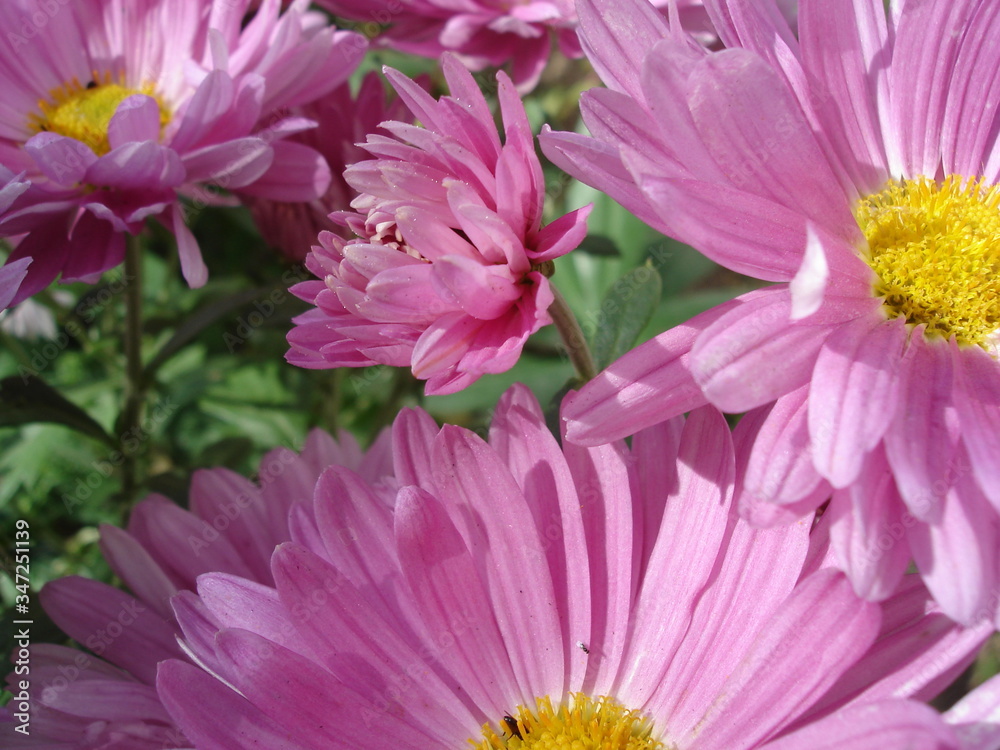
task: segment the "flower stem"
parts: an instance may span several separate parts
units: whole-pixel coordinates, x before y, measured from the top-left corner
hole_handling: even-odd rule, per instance
[[[120,421],[120,440],[123,459],[122,470],[122,493],[126,503],[132,503],[137,487],[137,470],[138,448],[136,444],[139,437],[145,390],[141,352],[142,326],[141,241],[139,235],[127,235],[124,269],[125,275],[125,319],[124,346],[126,367],[125,402]]]
[[[573,366],[584,383],[590,380],[596,375],[596,367],[585,337],[579,323],[564,298],[555,286],[550,284],[555,299],[548,310],[559,333]]]

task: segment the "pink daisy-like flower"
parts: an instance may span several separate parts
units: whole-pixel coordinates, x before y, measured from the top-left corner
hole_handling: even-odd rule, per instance
[[[374,70],[364,78],[357,93],[352,95],[350,83],[346,82],[325,96],[301,108],[298,114],[317,123],[317,127],[292,136],[289,141],[304,144],[321,154],[329,166],[331,174],[330,184],[325,193],[315,200],[290,202],[244,196],[244,202],[251,211],[256,225],[266,241],[294,260],[303,260],[321,231],[338,229],[328,217],[331,212],[347,209],[357,193],[344,179],[343,174],[348,165],[366,158],[366,154],[358,143],[376,131],[384,120],[403,120],[406,115],[405,106],[396,98],[387,103],[381,77]]]
[[[790,33],[772,1],[714,0],[705,4],[728,49],[709,54],[637,0],[624,4],[582,0],[584,46],[609,89],[590,91],[581,107],[594,138],[554,133],[545,137],[546,152],[565,169],[606,190],[649,222],[735,271],[776,283],[702,315],[633,351],[584,390],[568,409],[570,439],[600,441],[624,434],[708,400],[728,412],[767,408],[747,470],[744,511],[763,524],[798,517],[832,495],[833,537],[840,563],[863,596],[878,598],[892,590],[912,558],[945,611],[962,622],[1000,617],[1000,515],[1000,367],[997,362],[1000,324],[1000,158],[995,113],[1000,5],[974,0],[891,4],[888,19],[881,0],[800,2],[798,40]]]
[[[32,263],[15,299],[15,303],[43,288],[61,274],[63,281],[89,280],[123,260],[125,233],[137,233],[147,217],[155,217],[175,233],[184,277],[193,287],[204,283],[207,272],[194,237],[185,225],[180,196],[210,202],[209,187],[248,191],[282,200],[309,200],[326,191],[330,171],[315,150],[282,139],[314,124],[301,118],[281,116],[280,110],[306,103],[339,85],[362,58],[366,43],[360,35],[332,30],[319,13],[306,12],[307,1],[298,1],[282,14],[278,0],[266,0],[245,27],[242,23],[249,0],[174,3],[163,0],[88,0],[50,4],[50,12],[30,0],[1,0],[7,42],[0,54],[0,81],[4,94],[0,115],[0,165],[25,175],[32,185],[0,220],[0,236],[23,236],[8,262],[30,257]]]
[[[275,546],[297,537],[295,527],[312,524],[312,493],[319,475],[334,464],[356,472],[358,477],[391,497],[394,490],[388,432],[365,454],[346,432],[336,441],[318,429],[310,434],[300,455],[280,447],[263,456],[256,483],[225,469],[198,470],[191,481],[189,512],[159,494],[148,497],[133,509],[127,530],[102,526],[101,548],[110,567],[132,593],[74,575],[51,582],[39,593],[43,607],[61,629],[91,653],[52,644],[32,644],[27,659],[31,674],[16,669],[7,676],[7,687],[14,696],[0,724],[3,747],[114,748],[121,750],[158,750],[191,746],[161,704],[154,685],[157,664],[164,659],[187,658],[177,642],[178,630],[170,599],[192,597],[197,575],[222,570],[262,584],[274,584],[268,564]],[[30,737],[17,732],[16,716],[22,703],[30,706]],[[21,679],[31,683],[20,700]]]
[[[901,747],[913,737],[958,748],[954,732],[918,700],[934,694],[968,662],[991,628],[962,629],[934,609],[919,578],[912,575],[883,606],[857,598],[843,574],[825,566],[826,542],[809,521],[767,530],[753,529],[731,512],[738,451],[723,417],[710,407],[636,435],[632,446],[559,447],[530,391],[518,385],[500,399],[487,442],[461,427],[437,427],[423,411],[402,412],[393,426],[394,474],[401,488],[392,499],[336,467],[321,476],[314,499],[314,526],[274,552],[274,586],[231,575],[211,574],[198,578],[198,596],[174,602],[187,647],[204,669],[176,660],[160,665],[157,683],[163,703],[188,737],[202,750],[246,748],[482,748],[600,747],[617,748],[815,748],[817,734],[836,747]]]
[[[381,126],[393,136],[370,135],[364,148],[376,158],[349,166],[344,179],[361,194],[351,204],[357,211],[333,216],[357,236],[349,241],[326,231],[320,235],[306,265],[321,280],[299,283],[292,291],[317,307],[298,317],[289,337],[288,361],[307,368],[375,365],[411,366],[415,376],[426,381],[427,394],[449,393],[462,389],[486,373],[504,372],[514,366],[529,335],[552,321],[547,311],[554,298],[547,277],[552,260],[575,248],[586,235],[587,206],[540,227],[546,185],[522,103],[506,74],[497,74],[505,138],[502,142],[486,101],[468,71],[450,54],[442,62],[452,95],[436,100],[411,80],[390,68],[385,73],[403,101],[423,127],[392,120]]]

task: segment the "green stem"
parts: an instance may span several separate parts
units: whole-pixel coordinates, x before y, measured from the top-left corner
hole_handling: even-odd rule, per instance
[[[127,504],[132,502],[137,488],[137,466],[139,449],[136,444],[141,430],[140,424],[144,402],[145,384],[141,352],[142,326],[141,242],[138,235],[128,235],[124,267],[126,283],[124,291],[125,297],[125,319],[124,346],[126,365],[125,403],[120,422],[120,436],[123,464],[122,493]]]
[[[591,380],[596,374],[596,366],[582,330],[576,318],[563,297],[556,287],[550,283],[554,296],[554,301],[548,310],[563,342],[564,346],[573,365],[583,382]]]

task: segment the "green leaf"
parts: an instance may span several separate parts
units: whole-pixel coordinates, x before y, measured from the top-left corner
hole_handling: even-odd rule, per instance
[[[645,264],[628,272],[612,285],[601,304],[600,311],[591,317],[590,321],[581,321],[586,332],[588,327],[593,331],[590,335],[593,357],[599,371],[631,349],[639,335],[655,311],[660,300],[662,285],[660,275],[651,264]]]
[[[38,422],[45,422],[61,424],[113,447],[118,443],[92,418],[82,409],[62,396],[59,392],[39,378],[26,374],[22,376],[11,376],[0,380],[0,426],[17,426]]]

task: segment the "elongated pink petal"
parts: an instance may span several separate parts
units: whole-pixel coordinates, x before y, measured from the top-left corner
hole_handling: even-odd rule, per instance
[[[967,473],[959,478],[943,499],[940,520],[933,524],[917,523],[909,529],[909,539],[915,561],[928,587],[946,614],[965,625],[972,625],[984,619],[994,618],[998,603],[992,592],[997,584],[998,566],[997,550],[1000,545],[1000,531],[994,522],[995,510],[979,490],[971,476]]]
[[[540,538],[534,528],[526,501],[507,469],[480,438],[447,425],[439,434],[434,445],[435,465],[444,469],[439,498],[469,547],[482,550],[479,572],[486,582],[498,623],[519,685],[525,695],[544,695],[548,685],[563,684],[564,650],[556,612],[547,604],[553,600],[553,586]],[[461,508],[475,506],[481,515],[481,522],[474,523]],[[532,581],[532,586],[524,586],[525,579]]]
[[[639,76],[644,56],[653,45],[669,32],[662,15],[644,3],[634,3],[634,13],[625,14],[619,13],[619,6],[609,0],[581,0],[578,5],[581,43],[585,53],[603,81],[615,89],[641,98]]]
[[[498,622],[485,614],[490,611],[489,593],[468,552],[465,542],[437,500],[417,488],[404,488],[399,495],[396,531],[401,561],[409,588],[431,632],[450,632],[456,621],[461,622],[462,635],[453,646],[437,656],[461,682],[472,699],[487,712],[500,715],[524,698],[512,670]]]
[[[886,701],[882,703],[859,706],[840,712],[766,744],[767,750],[833,750],[844,748],[855,750],[882,750],[889,747],[913,750],[940,750],[944,748],[958,748],[958,740],[955,733],[934,710],[923,704],[904,701]]]
[[[951,77],[964,35],[960,31],[967,22],[976,3],[971,0],[957,0],[946,4],[917,4],[907,8],[898,25],[893,50],[891,110],[888,125],[895,137],[887,139],[891,173],[909,177],[936,174],[941,157],[941,138]]]
[[[828,130],[840,154],[840,160],[862,193],[870,193],[880,189],[888,174],[880,120],[888,108],[888,72],[883,60],[889,45],[884,7],[875,0],[832,0],[828,2],[803,4],[799,18],[799,32],[802,43],[802,64],[806,71],[821,81],[831,98],[836,120],[829,123]]]
[[[777,73],[759,57],[744,50],[734,49],[708,56],[691,75],[688,99],[693,118],[711,154],[736,187],[774,201],[805,216],[834,235],[848,231],[840,237],[848,241],[857,240],[858,234],[850,212],[849,196],[845,196],[797,102]],[[752,166],[746,164],[746,154],[756,155]]]
[[[49,132],[42,132],[34,136],[24,144],[24,151],[31,156],[44,175],[58,184],[69,185],[82,181],[87,171],[98,158],[92,150],[79,140]]]
[[[796,523],[766,530],[753,529],[743,522],[731,525],[731,536],[722,543],[717,561],[718,575],[693,604],[695,609],[690,628],[650,703],[656,714],[670,717],[670,726],[679,734],[694,728],[703,717],[707,708],[726,692],[725,682],[746,660],[757,639],[763,637],[795,588],[802,573],[810,542],[810,519],[804,519]],[[718,643],[729,643],[730,648],[718,649]]]
[[[146,95],[133,95],[123,100],[118,106],[108,125],[107,136],[109,145],[114,149],[129,142],[140,141],[158,141],[160,134],[160,115],[159,106],[154,98]]]
[[[951,354],[945,342],[927,341],[918,328],[910,337],[906,356],[900,364],[899,402],[906,406],[896,410],[895,418],[884,436],[886,453],[898,487],[910,513],[924,522],[936,522],[940,517],[941,502],[952,481],[951,475],[956,446],[956,437],[948,424],[952,410],[952,387],[953,379]]]
[[[831,544],[837,556],[838,567],[848,575],[857,594],[866,599],[877,601],[889,596],[897,587],[912,557],[907,539],[907,527],[917,522],[909,515],[896,487],[882,451],[878,450],[869,454],[856,480],[845,489],[839,489],[834,494],[829,508]]]
[[[1000,463],[997,459],[1000,454],[1000,371],[995,360],[977,347],[959,348],[952,344],[952,364],[955,381],[953,396],[960,420],[963,441],[980,489],[996,508],[1000,508]],[[963,473],[959,466],[958,473]]]
[[[335,568],[307,550],[286,543],[277,551],[274,558],[275,578],[281,600],[287,611],[297,613],[292,627],[308,640],[314,658],[336,673],[341,680],[357,685],[359,691],[373,703],[383,699],[381,686],[405,680],[400,688],[397,711],[411,714],[413,723],[419,723],[428,705],[436,705],[437,709],[433,728],[443,743],[466,730],[475,720],[457,697],[432,669],[422,669],[418,680],[412,675],[413,665],[421,663],[418,645],[380,617],[379,613],[368,605],[365,592],[350,585]],[[453,611],[450,625],[455,631],[458,613]],[[434,662],[444,657],[444,653],[433,655]]]
[[[706,403],[705,399],[688,370],[690,350],[699,334],[726,313],[739,307],[742,301],[736,300],[703,313],[639,346],[623,356],[576,393],[566,397],[563,408],[567,439],[582,444],[598,444],[629,435]]]
[[[902,318],[885,321],[878,316],[861,318],[839,329],[827,338],[815,362],[815,374],[810,386],[808,415],[813,461],[818,471],[836,487],[846,487],[856,479],[862,468],[865,455],[877,445],[892,422],[899,402],[899,373],[907,332]]]
[[[678,454],[678,488],[667,501],[657,542],[648,559],[646,573],[632,613],[631,630],[615,694],[628,696],[629,705],[644,705],[660,684],[675,652],[689,632],[694,607],[678,606],[683,602],[694,602],[715,570],[717,557],[711,553],[721,547],[729,524],[735,468],[730,432],[721,413],[707,406],[692,412],[684,426]]]
[[[155,677],[155,665],[160,660],[182,655],[175,641],[173,627],[139,601],[121,591],[96,581],[71,575],[49,583],[40,594],[43,606],[60,628],[80,643],[86,645],[103,658],[127,670],[144,682],[151,685]]]
[[[798,586],[781,609],[764,628],[743,660],[725,683],[719,696],[705,712],[697,728],[684,738],[684,745],[693,749],[751,746],[771,735],[824,693],[844,670],[846,664],[860,657],[875,639],[880,619],[877,606],[857,599],[843,576],[832,571],[820,571]],[[814,611],[820,601],[838,603],[837,615],[827,618],[815,618]],[[800,666],[804,660],[812,660],[814,667],[804,673]],[[814,645],[823,642],[824,648],[817,653]]]
[[[304,744],[292,738],[286,729],[264,715],[244,697],[202,670],[177,660],[170,660],[163,663],[157,676],[158,692],[174,720],[199,747],[208,750],[248,750],[265,747],[275,750],[311,750],[314,746],[303,738]],[[228,721],[220,722],[220,716],[228,717]]]
[[[743,303],[719,316],[700,334],[691,352],[691,373],[709,401],[725,411],[744,411],[768,403],[808,382],[816,359],[827,337],[834,329],[833,324],[864,315],[868,306],[854,300],[837,299],[828,296],[822,309],[806,320],[791,324],[791,300],[787,287],[774,287],[737,298]],[[780,370],[773,367],[775,361],[783,362]]]
[[[812,462],[812,448],[808,430],[807,415],[809,386],[803,386],[777,400],[770,412],[761,420],[759,429],[750,450],[743,482],[743,491],[754,497],[757,501],[782,505],[796,502],[812,493],[822,480]]]
[[[590,643],[591,616],[590,563],[580,511],[580,499],[563,452],[547,427],[536,399],[524,385],[516,384],[501,397],[491,422],[489,443],[506,462],[524,494],[543,544],[551,575],[565,644]],[[590,655],[578,648],[567,648],[566,653],[566,692],[581,690]]]
[[[100,528],[102,553],[113,571],[141,601],[148,603],[163,619],[169,619],[173,616],[169,600],[178,590],[149,553],[137,540],[124,530],[107,524],[102,524]]]

